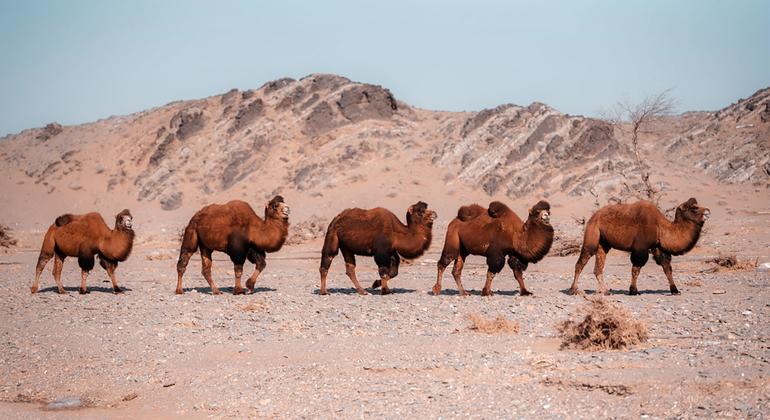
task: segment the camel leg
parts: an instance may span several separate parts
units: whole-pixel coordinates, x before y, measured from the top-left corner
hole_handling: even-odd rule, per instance
[[[390,294],[392,293],[388,286],[388,282],[390,278],[388,274],[385,274],[381,276],[381,295],[385,295]]]
[[[492,294],[491,288],[493,279],[495,275],[493,272],[488,270],[487,272],[486,281],[483,289],[482,290],[482,296],[492,296],[493,292]]]
[[[387,271],[389,279],[390,280],[394,278],[398,275],[398,271],[400,263],[400,257],[397,252],[393,252],[390,257],[388,261],[388,266],[383,268]],[[373,282],[371,288],[375,289],[379,288],[382,284],[382,279],[378,279]]]
[[[596,251],[589,250],[585,245],[581,250],[581,252],[575,266],[575,272],[573,282],[570,288],[568,294],[575,295],[579,293],[578,284],[578,280],[582,271],[584,267]]]
[[[45,266],[48,262],[53,256],[53,253],[46,253],[42,252],[39,256],[36,268],[35,278],[32,286],[31,287],[31,293],[34,294],[39,290],[40,278]]]
[[[233,294],[236,295],[244,294],[244,290],[242,286],[241,280],[243,272],[243,264],[234,264],[235,285],[233,290]]]
[[[175,294],[183,294],[184,292],[182,286],[183,276],[186,270],[186,268],[192,255],[194,254],[194,250],[188,250],[182,247],[178,261],[177,266],[178,279]]]
[[[87,279],[89,272],[85,270],[81,270],[81,284],[79,289],[79,293],[82,294],[86,294],[90,292],[87,289]]]
[[[117,262],[104,259],[100,257],[100,265],[104,268],[108,275],[111,281],[114,293],[117,294],[123,293],[123,291],[118,285],[115,273],[117,266]]]
[[[606,257],[608,249],[603,246],[599,246],[597,249],[595,261],[594,274],[596,278],[598,284],[598,288],[597,292],[604,295],[608,295],[609,291],[606,287],[604,282],[603,275]]]
[[[67,258],[62,254],[56,252],[52,273],[57,286],[57,292],[60,294],[67,294],[62,284],[61,279],[61,271],[62,273],[64,259]]]
[[[447,246],[445,244],[445,248],[442,252],[442,254],[437,263],[437,278],[436,282],[432,288],[433,295],[437,296],[441,293],[443,276],[446,267],[453,261],[457,258],[451,250],[447,250]]]
[[[533,294],[528,291],[525,285],[523,277],[523,272],[526,268],[526,265],[522,264],[520,260],[512,256],[509,256],[508,263],[513,272],[514,276],[518,283],[520,290],[520,296],[529,296]]]
[[[202,264],[202,274],[207,281],[210,287],[212,294],[217,295],[222,293],[214,282],[211,274],[212,260],[211,255],[213,251],[207,248],[201,247],[200,249]]]
[[[629,295],[639,295],[637,284],[637,279],[641,269],[646,263],[649,257],[648,251],[646,249],[642,251],[632,251],[631,255],[632,269],[632,273],[631,284],[629,290]]]
[[[671,254],[666,253],[659,249],[655,249],[653,252],[653,256],[656,263],[661,266],[667,278],[672,295],[679,295],[680,293],[674,282],[672,273],[671,260]]]
[[[361,286],[356,276],[355,268],[356,266],[355,255],[348,251],[343,251],[343,257],[345,261],[346,269],[346,273],[352,282],[357,291],[359,295],[367,295],[368,293]]]
[[[327,279],[328,271],[330,267],[331,263],[334,258],[334,255],[322,255],[321,262],[319,270],[320,274],[320,286],[319,295],[328,295],[327,284]],[[347,262],[346,265],[347,268]]]
[[[487,260],[488,270],[485,284],[482,290],[482,296],[491,296],[492,292],[491,287],[494,276],[501,271],[505,264],[505,255],[497,249],[489,249],[487,255]]]
[[[81,276],[81,285],[79,289],[79,294],[84,294],[88,293],[87,287],[86,283],[89,272],[93,269],[95,261],[94,256],[88,257],[78,257],[78,263],[82,271]]]
[[[257,278],[264,269],[266,265],[265,256],[264,252],[251,250],[248,255],[248,259],[255,264],[255,271],[249,278],[246,282],[246,287],[249,289],[250,293],[254,293],[254,289]]]
[[[467,257],[467,253],[465,256],[461,253],[454,262],[452,274],[457,286],[459,296],[468,296],[469,294],[464,288],[461,278],[464,265],[464,261]]]

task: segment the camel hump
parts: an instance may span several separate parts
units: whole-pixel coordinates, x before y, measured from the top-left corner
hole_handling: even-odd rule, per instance
[[[511,212],[510,208],[503,203],[498,201],[494,201],[489,204],[488,215],[493,218],[498,218],[507,213]]]
[[[56,226],[59,227],[69,224],[73,219],[73,215],[69,214],[65,214],[56,218],[55,223]]]
[[[457,218],[462,221],[466,221],[474,219],[482,214],[487,211],[483,207],[477,204],[471,204],[473,205],[463,206],[458,209]]]

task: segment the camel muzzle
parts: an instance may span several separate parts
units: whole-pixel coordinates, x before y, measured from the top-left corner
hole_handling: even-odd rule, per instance
[[[290,214],[290,210],[289,206],[284,206],[286,205],[282,206],[282,215],[287,218],[288,218]]]

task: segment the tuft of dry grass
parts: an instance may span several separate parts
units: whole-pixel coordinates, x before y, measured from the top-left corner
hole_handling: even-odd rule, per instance
[[[149,253],[145,256],[145,259],[150,261],[169,260],[174,258],[174,256],[168,252],[154,251]]]
[[[253,300],[248,302],[249,303],[237,305],[238,309],[244,312],[257,313],[267,312],[269,308],[266,302]]]
[[[739,261],[735,254],[730,255],[720,255],[705,261],[712,266],[711,267],[702,271],[706,272],[729,271],[748,271],[756,269],[758,265],[758,259]]]
[[[562,342],[562,348],[573,348],[585,350],[597,350],[620,349],[646,341],[648,337],[648,330],[645,322],[636,319],[626,310],[618,305],[611,302],[602,297],[588,299],[588,304],[580,308],[578,314],[584,318],[579,321],[569,320],[559,324],[557,328],[561,336]]]
[[[11,229],[7,226],[0,224],[0,247],[4,247],[9,248],[9,247],[17,245],[18,241],[12,237],[10,233]]]
[[[488,334],[518,333],[520,329],[519,323],[508,319],[501,315],[500,315],[493,319],[489,318],[485,318],[472,312],[468,317],[471,323],[470,330],[481,332]]]

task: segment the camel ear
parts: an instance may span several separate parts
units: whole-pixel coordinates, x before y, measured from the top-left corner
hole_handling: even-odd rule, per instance
[[[698,203],[696,199],[691,197],[691,198],[688,199],[686,203],[687,206],[692,208],[698,205]]]

